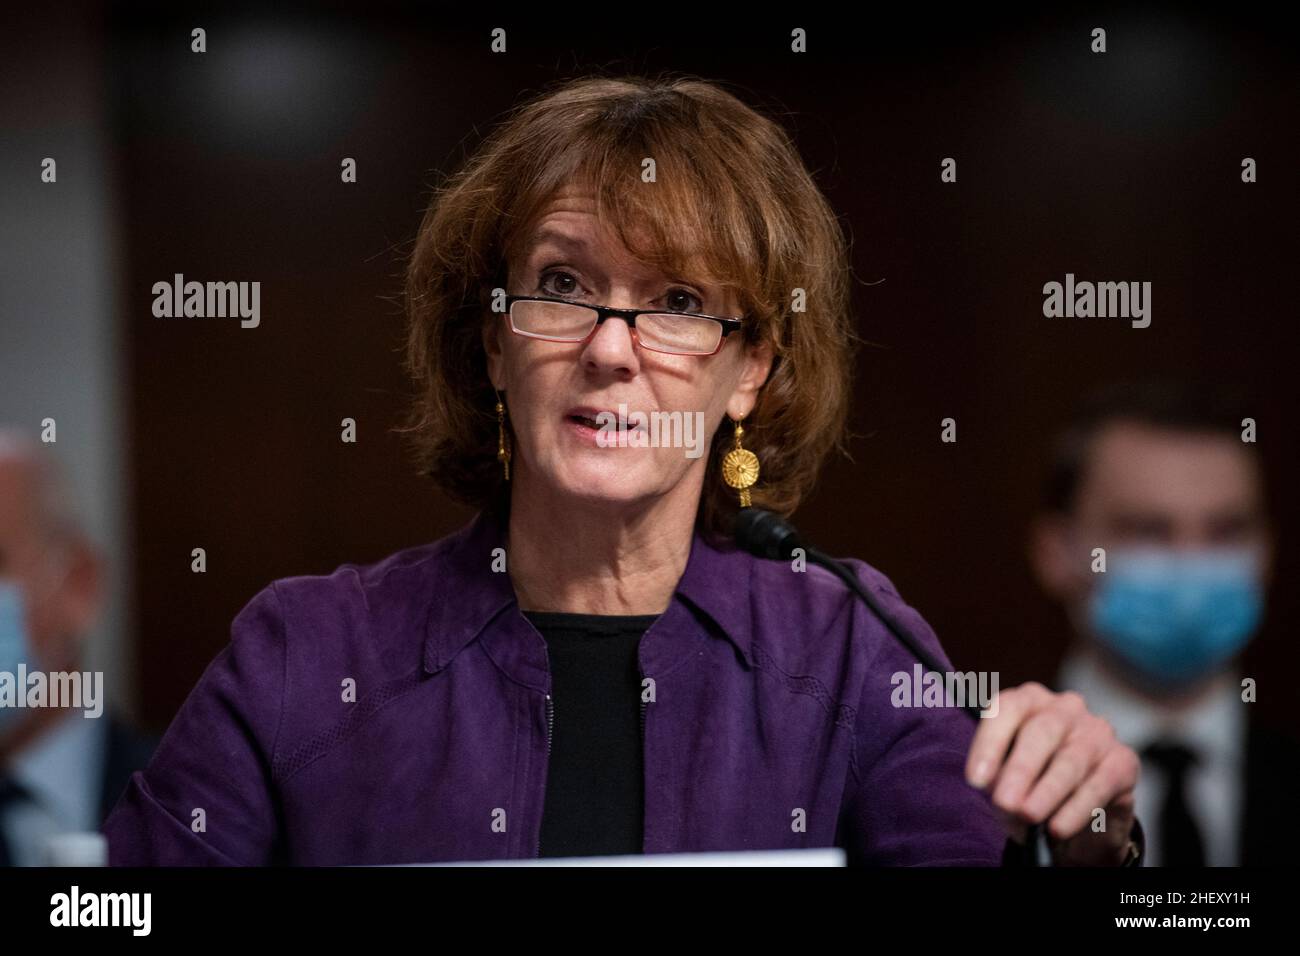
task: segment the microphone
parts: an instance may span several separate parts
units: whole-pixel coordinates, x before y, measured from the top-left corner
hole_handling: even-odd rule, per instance
[[[807,560],[834,573],[872,610],[894,636],[927,670],[942,673],[940,662],[900,627],[862,583],[851,567],[805,544],[792,524],[777,514],[759,508],[748,507],[740,509],[736,517],[733,534],[736,544],[749,553],[761,558],[787,561],[793,558],[796,550],[802,550]],[[1038,866],[1037,852],[1040,826],[1030,824],[1024,843],[1020,845],[1017,854],[1021,866]],[[978,720],[981,712],[978,706],[967,704],[961,709]]]
[[[880,619],[899,642],[930,671],[944,672],[940,662],[901,628],[862,583],[851,567],[805,544],[794,527],[781,516],[765,510],[750,507],[741,509],[737,515],[733,535],[736,542],[741,548],[758,557],[773,560],[791,560],[796,550],[802,550],[808,561],[825,568],[841,579]],[[978,719],[980,712],[979,706],[967,704],[962,709]]]
[[[735,541],[745,550],[761,558],[777,560],[789,560],[793,555],[794,550],[804,547],[795,528],[781,517],[766,510],[750,507],[740,509],[736,519],[734,533]]]

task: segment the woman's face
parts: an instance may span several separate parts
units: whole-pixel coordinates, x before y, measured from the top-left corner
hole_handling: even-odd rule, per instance
[[[710,356],[673,355],[638,348],[625,321],[613,317],[598,326],[586,343],[555,343],[512,334],[506,314],[490,312],[485,320],[484,341],[492,384],[503,393],[516,437],[511,464],[511,480],[541,485],[544,493],[613,505],[641,503],[672,494],[693,508],[699,496],[712,438],[724,415],[740,420],[750,412],[772,364],[771,348],[766,344],[746,350],[739,332],[727,336],[718,352]],[[543,296],[618,308],[657,309],[739,317],[738,304],[722,290],[689,276],[666,276],[639,262],[596,220],[591,196],[566,188],[544,210],[518,259],[508,262],[508,293]],[[570,416],[580,407],[617,413],[624,404],[629,418],[635,413],[680,412],[681,429],[662,429],[659,447],[603,447]],[[671,448],[667,436],[672,433],[684,439]]]

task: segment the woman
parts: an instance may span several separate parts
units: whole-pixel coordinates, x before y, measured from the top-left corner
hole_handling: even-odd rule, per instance
[[[741,502],[789,514],[808,490],[828,451],[843,445],[852,354],[847,253],[837,221],[782,130],[715,85],[691,80],[593,79],[570,82],[518,108],[432,200],[408,271],[409,367],[420,388],[409,431],[425,471],[448,493],[481,509],[461,532],[369,565],[272,582],[235,617],[231,638],[179,711],[151,765],[136,776],[106,826],[113,864],[366,864],[655,852],[844,846],[852,862],[884,864],[997,864],[1028,823],[1045,823],[1060,863],[1123,864],[1140,852],[1132,811],[1137,760],[1076,697],[1029,685],[1001,694],[997,716],[975,723],[953,708],[894,708],[890,674],[912,671],[912,660],[879,620],[826,571],[757,559],[726,543]],[[935,635],[878,571],[854,560],[860,578],[930,652],[943,655]],[[703,422],[706,456],[686,448],[689,422]],[[1106,810],[1105,832],[1092,832],[1096,809]]]

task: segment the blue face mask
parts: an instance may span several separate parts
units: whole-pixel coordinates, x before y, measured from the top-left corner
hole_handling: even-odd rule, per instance
[[[1227,662],[1248,643],[1262,617],[1263,599],[1257,555],[1248,549],[1189,552],[1135,549],[1110,551],[1105,572],[1097,575],[1097,584],[1087,605],[1091,630],[1102,643],[1149,680],[1167,686],[1187,683],[1209,674]]]
[[[0,672],[12,673],[15,686],[18,679],[17,671],[20,663],[32,668],[35,657],[27,629],[22,590],[16,582],[0,578]],[[0,706],[0,729],[25,712],[16,707]],[[25,688],[17,687],[17,693],[27,693]]]

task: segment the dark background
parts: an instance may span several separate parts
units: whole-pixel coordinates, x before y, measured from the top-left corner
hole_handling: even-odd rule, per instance
[[[1203,375],[1253,386],[1281,546],[1266,630],[1249,654],[1247,674],[1278,674],[1295,667],[1298,621],[1294,369],[1299,77],[1292,36],[1251,8],[1249,25],[1166,11],[988,15],[960,21],[925,7],[913,21],[751,12],[712,22],[654,7],[601,8],[600,16],[564,7],[528,22],[495,9],[476,21],[367,4],[267,16],[251,13],[172,16],[166,9],[109,9],[98,20],[124,258],[117,312],[125,355],[129,518],[134,538],[132,624],[140,717],[161,730],[227,637],[232,616],[271,579],[368,561],[459,528],[471,515],[418,477],[395,434],[409,393],[401,368],[401,269],[432,186],[517,99],[564,75],[681,70],[719,81],[784,122],[853,240],[859,334],[868,340],[856,372],[853,462],[833,461],[795,521],[822,549],[878,565],[933,625],[957,667],[1001,670],[1003,685],[1053,677],[1067,634],[1064,617],[1035,590],[1025,558],[1025,531],[1039,494],[1046,442],[1071,405],[1091,386],[1120,377]],[[236,320],[154,319],[151,286],[178,271],[188,278],[262,281],[262,327],[244,331]],[[1081,279],[1153,282],[1153,324],[1143,330],[1122,319],[1044,319],[1041,286],[1070,272]],[[1265,681],[1259,706],[1285,718],[1291,685]],[[791,27],[807,28],[810,53],[789,52]],[[1109,53],[1089,53],[1091,27],[1107,28]],[[189,53],[191,27],[207,28],[208,53]],[[958,443],[939,442],[940,419],[957,418]],[[339,442],[342,417],[357,419],[359,443]],[[1257,158],[1260,182],[1240,182],[1242,157]],[[356,157],[360,181],[340,183],[340,160]],[[489,31],[506,28],[509,53],[490,53]],[[940,183],[939,161],[957,158],[958,183]],[[207,548],[208,574],[190,573],[192,548]]]

